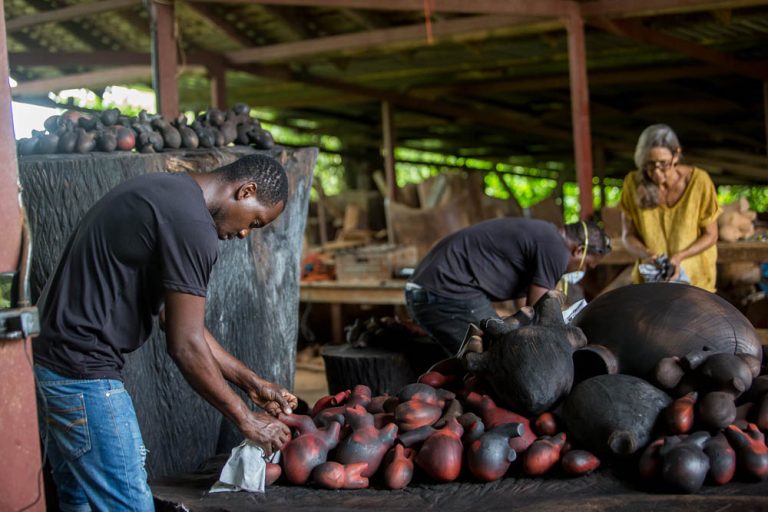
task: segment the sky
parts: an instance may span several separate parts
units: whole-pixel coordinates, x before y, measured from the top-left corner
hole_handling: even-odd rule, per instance
[[[14,129],[14,135],[16,139],[30,137],[33,129],[40,130],[44,129],[43,122],[50,116],[61,112],[61,110],[16,102],[12,102],[12,113]]]

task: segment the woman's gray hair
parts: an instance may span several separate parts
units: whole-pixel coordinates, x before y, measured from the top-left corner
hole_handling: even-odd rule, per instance
[[[681,148],[678,138],[674,131],[667,124],[655,124],[649,126],[643,130],[638,140],[634,155],[634,162],[638,169],[642,170],[648,156],[649,151],[653,148],[660,147],[666,148],[671,152],[673,156],[677,155]]]

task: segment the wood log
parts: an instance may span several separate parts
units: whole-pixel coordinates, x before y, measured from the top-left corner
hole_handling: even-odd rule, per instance
[[[281,161],[289,177],[289,199],[281,216],[267,228],[253,231],[248,239],[220,242],[219,257],[210,280],[206,312],[206,325],[223,346],[264,378],[292,388],[293,384],[298,323],[300,255],[313,169],[317,153],[315,149],[277,149],[266,152]],[[33,239],[31,289],[34,301],[55,265],[71,233],[87,210],[106,192],[128,178],[151,172],[176,171],[206,172],[255,151],[248,147],[166,152],[155,154],[117,153],[95,153],[84,155],[47,155],[20,157],[19,168],[23,201],[28,211]],[[129,355],[124,370],[125,384],[133,398],[144,440],[149,452],[147,468],[151,478],[191,470],[214,454],[228,451],[242,439],[235,428],[191,389],[166,353],[164,334],[156,328],[145,346]]]
[[[410,383],[416,382],[418,375],[404,353],[374,347],[355,348],[348,344],[343,345],[329,345],[324,347],[321,352],[325,363],[326,375],[330,394],[335,394],[360,384],[364,384],[371,388],[373,396],[385,394],[394,395],[398,393],[401,388]]]

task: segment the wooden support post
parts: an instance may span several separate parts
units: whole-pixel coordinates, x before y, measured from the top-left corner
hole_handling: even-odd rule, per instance
[[[601,210],[606,207],[605,186],[605,181],[604,183],[606,167],[605,166],[605,148],[601,145],[595,145],[595,171],[598,178],[599,188],[599,204]]]
[[[226,68],[222,65],[212,65],[207,68],[210,79],[211,93],[211,107],[223,110],[228,108],[226,88]]]
[[[153,81],[157,102],[157,112],[169,119],[177,117],[179,113],[179,98],[177,78],[177,52],[174,13],[175,9],[174,0],[151,0],[150,19],[152,43],[152,63]]]
[[[395,159],[394,155],[395,135],[392,107],[390,101],[382,101],[382,122],[383,152],[386,182],[387,184],[387,201],[391,202],[395,200],[396,181],[395,178]],[[394,244],[394,236],[390,221],[387,222],[388,242]]]
[[[572,13],[565,21],[568,34],[569,67],[573,132],[577,181],[579,186],[579,195],[581,211],[580,216],[583,220],[591,217],[593,210],[592,179],[592,162],[589,105],[589,95],[587,79],[585,38],[584,33],[584,22],[579,13]]]
[[[45,497],[41,467],[40,440],[38,430],[35,388],[31,363],[31,338],[11,339],[0,339],[0,373],[3,389],[0,395],[0,423],[2,430],[0,445],[3,461],[0,471],[0,510],[21,510],[46,511]],[[12,104],[8,70],[9,69],[4,10],[4,4],[0,3],[0,128],[0,157],[4,163],[0,171],[0,272],[17,272],[21,250],[22,221],[18,175],[18,167],[11,109]]]

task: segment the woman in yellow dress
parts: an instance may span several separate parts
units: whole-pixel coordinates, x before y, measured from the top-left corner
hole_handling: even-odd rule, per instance
[[[638,258],[633,274],[633,283],[643,282],[638,266],[644,260],[654,260],[664,254],[675,268],[668,281],[679,281],[681,276],[686,277],[692,285],[715,292],[718,229],[717,218],[721,212],[712,180],[704,170],[681,163],[682,152],[677,136],[668,125],[656,124],[646,128],[639,137],[634,158],[638,170],[630,172],[624,179],[620,203],[622,210],[622,239],[627,251]]]

